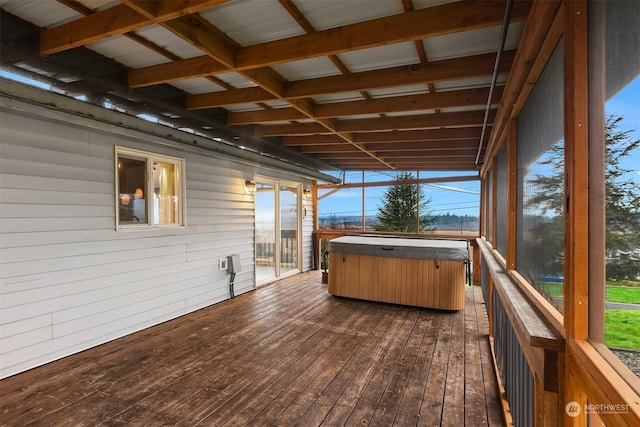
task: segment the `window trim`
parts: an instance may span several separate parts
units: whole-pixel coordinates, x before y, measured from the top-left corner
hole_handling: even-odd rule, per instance
[[[152,152],[114,145],[114,193],[115,227],[116,231],[135,231],[155,229],[162,229],[180,227],[186,227],[186,163],[185,159]],[[149,190],[153,185],[153,162],[160,162],[175,164],[178,172],[178,222],[171,224],[157,224],[153,223],[154,214],[153,207],[153,203],[147,203],[146,210],[147,222],[136,224],[120,224],[119,199],[119,182],[118,165],[120,156],[143,159],[146,161],[145,193],[150,194]]]

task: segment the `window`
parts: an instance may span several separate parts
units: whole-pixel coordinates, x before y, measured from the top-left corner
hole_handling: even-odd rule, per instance
[[[564,91],[563,72],[563,40],[556,47],[518,117],[516,159],[517,166],[516,203],[516,269],[520,275],[542,294],[559,312],[563,313],[564,277],[564,215],[563,211],[564,189],[564,136],[563,119],[564,115],[563,96]]]
[[[116,211],[118,228],[124,228],[145,225],[184,225],[184,160],[116,146],[116,183],[117,207]]]

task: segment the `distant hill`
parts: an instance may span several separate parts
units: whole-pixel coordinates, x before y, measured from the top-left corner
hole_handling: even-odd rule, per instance
[[[462,216],[448,213],[443,215],[433,216],[434,220],[434,226],[436,230],[445,231],[472,231],[477,232],[479,229],[479,217],[466,215]],[[318,218],[320,229],[347,230],[362,230],[362,216],[348,216],[326,215]],[[365,216],[367,230],[373,230],[377,224],[376,216]]]

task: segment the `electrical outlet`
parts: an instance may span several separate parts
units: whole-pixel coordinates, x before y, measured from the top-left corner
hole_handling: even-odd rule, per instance
[[[228,259],[225,257],[219,259],[219,270],[226,270],[228,265]]]

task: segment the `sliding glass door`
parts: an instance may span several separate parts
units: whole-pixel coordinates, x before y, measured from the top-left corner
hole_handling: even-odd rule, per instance
[[[264,178],[256,178],[255,211],[256,249],[256,282],[258,286],[268,283],[278,278],[300,271],[299,256],[301,250],[299,237],[301,228],[300,213],[300,186],[297,184],[281,182]]]
[[[264,283],[276,278],[276,227],[275,208],[276,204],[275,197],[275,184],[256,183],[255,204],[255,225],[256,283]]]

